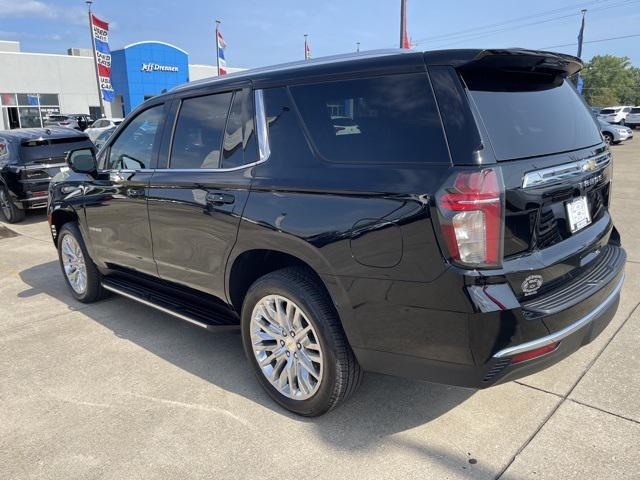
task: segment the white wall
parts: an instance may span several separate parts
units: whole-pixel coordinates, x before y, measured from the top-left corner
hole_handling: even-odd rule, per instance
[[[0,51],[0,93],[54,93],[59,95],[61,113],[89,113],[89,106],[99,106],[93,57],[85,57],[62,55],[24,53]],[[106,116],[111,116],[110,103],[105,103]],[[0,115],[0,130],[8,127],[1,124],[3,121]]]
[[[216,65],[211,65],[189,64],[189,80],[192,81],[199,80],[205,78],[213,77],[217,76],[217,69]],[[240,68],[232,68],[228,67],[227,69],[228,73],[232,73],[245,70],[246,69]]]

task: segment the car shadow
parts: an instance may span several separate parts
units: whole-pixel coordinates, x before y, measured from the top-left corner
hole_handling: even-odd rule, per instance
[[[266,395],[246,363],[239,332],[210,332],[138,303],[115,295],[98,303],[86,306],[78,304],[68,292],[61,293],[60,285],[63,281],[58,262],[52,261],[20,271],[20,278],[30,287],[28,296],[38,293],[47,294],[67,303],[74,310],[80,310],[89,319],[107,328],[120,338],[126,339],[160,358],[229,392],[240,395],[261,406],[295,421],[310,423],[324,441],[339,449],[354,450],[366,448],[384,437],[428,423],[464,402],[474,394],[474,390],[460,388],[375,374],[366,374],[360,388],[348,402],[326,415],[310,419],[297,416],[281,408]],[[436,455],[448,463],[454,461],[446,458],[446,452],[430,452],[428,445],[410,445],[428,455]],[[57,271],[59,276],[57,281],[52,281]]]

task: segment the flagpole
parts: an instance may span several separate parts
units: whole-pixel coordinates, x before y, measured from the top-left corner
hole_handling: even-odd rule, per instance
[[[308,34],[304,34],[304,59],[307,60],[308,60],[308,53],[307,55],[308,49],[308,45],[307,40]]]
[[[101,117],[105,117],[105,112],[101,89],[100,83],[95,41],[93,29],[92,15],[91,6],[94,0],[86,0],[85,2],[88,7],[88,15],[90,31],[92,48],[93,59],[95,72],[96,76],[96,82],[99,101],[100,107],[100,111]]]
[[[406,7],[407,5],[406,0],[401,0],[401,7],[400,30],[400,40],[399,45],[401,49],[404,47],[404,40],[406,29]]]
[[[220,67],[219,46],[219,26],[221,22],[222,21],[216,20],[215,19],[216,25],[215,33],[216,53],[217,75],[218,76],[220,76]]]

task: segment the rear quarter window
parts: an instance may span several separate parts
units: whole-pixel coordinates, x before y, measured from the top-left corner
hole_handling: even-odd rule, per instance
[[[328,82],[320,84],[293,86],[290,90],[306,127],[317,150],[325,160],[342,163],[379,164],[414,163],[450,163],[445,139],[433,94],[426,73],[417,73]]]

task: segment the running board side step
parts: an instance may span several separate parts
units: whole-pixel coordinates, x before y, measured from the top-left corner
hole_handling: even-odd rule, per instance
[[[237,330],[239,326],[239,319],[232,311],[225,312],[218,308],[205,308],[188,303],[154,290],[137,285],[125,280],[105,278],[102,283],[104,289],[146,305],[190,323],[205,329],[217,332],[231,330]]]

